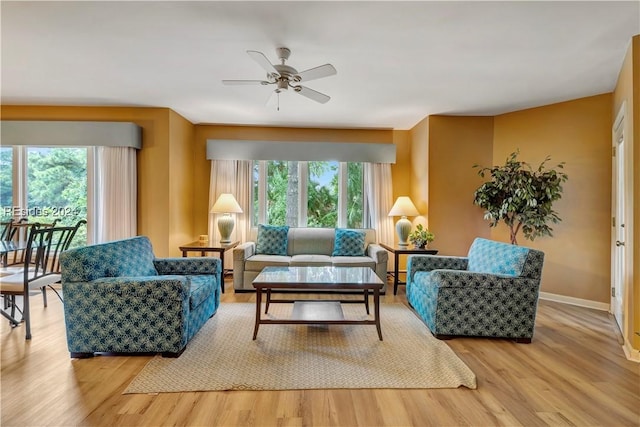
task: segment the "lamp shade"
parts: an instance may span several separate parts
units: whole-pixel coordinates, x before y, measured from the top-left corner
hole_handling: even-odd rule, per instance
[[[222,193],[218,198],[211,209],[211,213],[241,213],[243,212],[240,206],[232,194],[228,193]]]
[[[418,216],[419,212],[411,200],[408,196],[401,196],[397,198],[397,199],[388,215],[389,216]]]

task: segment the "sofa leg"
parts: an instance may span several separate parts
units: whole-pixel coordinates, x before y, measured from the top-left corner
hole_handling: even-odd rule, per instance
[[[435,337],[440,340],[450,340],[454,338],[454,336],[452,335],[434,334]]]
[[[530,344],[532,340],[531,338],[515,338],[515,342],[517,343],[521,343]]]
[[[90,358],[94,357],[94,353],[84,352],[71,352],[70,355],[71,358],[75,358],[80,359]]]
[[[162,357],[165,358],[177,358],[183,353],[186,348],[186,346],[179,351],[177,352],[162,352]]]

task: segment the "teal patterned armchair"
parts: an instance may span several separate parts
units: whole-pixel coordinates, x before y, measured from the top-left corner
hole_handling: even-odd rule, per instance
[[[153,253],[151,243],[147,237],[140,236],[128,239],[76,248],[63,252],[60,257],[65,317],[68,347],[72,358],[93,356],[94,352],[139,353],[159,352],[168,357],[178,357],[184,350],[188,342],[210,317],[214,315],[220,303],[220,260],[216,258],[172,258],[156,259]]]
[[[455,336],[471,336],[512,338],[517,342],[530,343],[533,336],[544,254],[540,251],[524,247],[478,238],[472,244],[467,257],[452,257],[429,255],[414,255],[409,257],[407,267],[407,300],[437,338],[445,339]]]

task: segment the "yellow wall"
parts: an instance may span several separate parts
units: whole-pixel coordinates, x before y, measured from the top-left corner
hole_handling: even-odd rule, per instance
[[[430,116],[428,123],[428,205],[428,218],[429,228],[436,236],[433,246],[442,254],[463,256],[467,254],[474,237],[489,237],[490,231],[488,224],[483,218],[483,210],[473,204],[474,191],[484,182],[478,175],[476,165],[491,166],[491,154],[493,139],[493,117]],[[420,184],[414,182],[415,194]]]
[[[545,252],[545,261],[541,291],[609,304],[610,268],[611,131],[611,94],[606,94],[502,115],[495,117],[493,157],[494,164],[502,164],[511,152],[520,149],[519,159],[526,161],[536,168],[547,156],[551,156],[550,167],[564,161],[569,180],[564,184],[563,197],[553,205],[563,222],[553,225],[554,236],[538,238],[532,242],[519,236],[519,244],[536,248]],[[492,231],[492,239],[509,241],[508,227],[500,226]]]
[[[170,172],[169,187],[169,192],[172,196],[169,206],[169,254],[173,257],[181,254],[178,249],[180,245],[196,240],[197,233],[194,229],[194,164],[195,160],[194,139],[195,130],[192,124],[174,111],[170,111],[170,127],[169,168]]]
[[[640,36],[634,36],[625,56],[624,62],[619,74],[617,84],[613,93],[613,99],[611,113],[614,120],[623,104],[626,104],[625,129],[624,128],[625,139],[630,149],[629,154],[632,159],[629,172],[631,176],[632,187],[626,197],[628,205],[632,213],[633,219],[630,225],[633,244],[627,245],[627,249],[632,251],[630,264],[627,269],[629,276],[626,282],[628,299],[624,309],[626,314],[625,337],[636,350],[640,349],[640,337],[633,332],[640,331]]]
[[[395,143],[397,147],[397,163],[392,166],[392,174],[395,188],[409,187],[409,171],[410,167],[408,163],[409,152],[407,132],[384,129],[377,130],[367,129],[346,129],[300,128],[211,125],[195,125],[195,160],[194,164],[195,180],[194,209],[194,229],[197,234],[206,234],[208,227],[208,198],[210,174],[210,161],[206,159],[206,139],[242,140],[254,140],[304,142],[357,142],[380,143]]]
[[[148,236],[151,240],[157,256],[177,255],[175,229],[171,224],[182,220],[182,214],[172,215],[172,209],[184,201],[182,194],[189,191],[190,180],[180,177],[185,173],[191,172],[183,167],[185,162],[181,161],[172,165],[170,161],[170,147],[184,143],[185,131],[170,132],[172,122],[179,127],[187,127],[185,123],[180,124],[179,116],[173,116],[168,108],[108,107],[19,106],[18,106],[2,105],[0,111],[3,120],[57,120],[80,121],[116,121],[133,122],[142,128],[142,149],[138,154],[138,234]],[[180,180],[179,184],[170,186],[170,178]],[[191,220],[187,217],[185,225],[188,229]]]

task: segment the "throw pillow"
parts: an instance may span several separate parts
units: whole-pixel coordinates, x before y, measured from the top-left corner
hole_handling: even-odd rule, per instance
[[[335,235],[334,248],[332,256],[364,256],[365,244],[365,232],[360,230],[340,229],[336,229]]]
[[[288,239],[288,234],[289,226],[274,226],[259,224],[258,227],[258,233],[256,247],[256,254],[281,255],[287,255]]]

